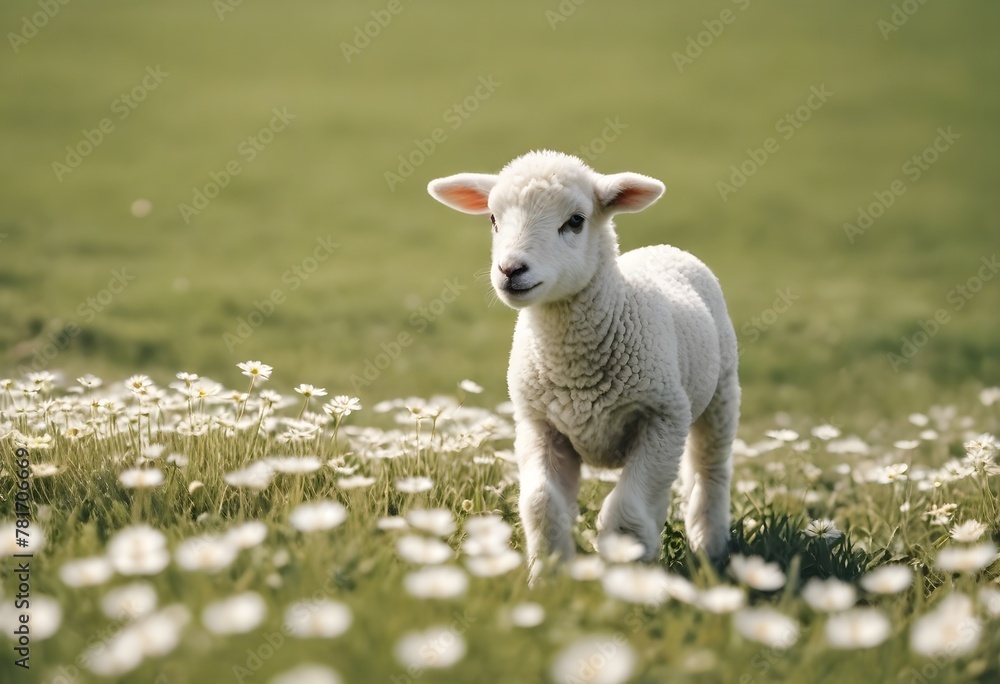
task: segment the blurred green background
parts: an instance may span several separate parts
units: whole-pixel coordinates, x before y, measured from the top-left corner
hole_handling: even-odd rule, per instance
[[[513,313],[488,296],[489,222],[449,211],[425,194],[427,180],[461,171],[493,171],[530,148],[586,151],[593,166],[603,172],[634,170],[662,179],[669,191],[651,210],[619,219],[622,250],[665,241],[693,252],[715,269],[742,340],[746,416],[799,408],[832,419],[866,406],[874,410],[914,410],[1000,379],[1000,277],[989,280],[959,307],[953,288],[967,283],[1000,248],[997,154],[1000,140],[1000,46],[995,39],[1000,7],[986,0],[955,3],[640,2],[248,2],[10,2],[0,5],[5,42],[0,51],[0,377],[37,366],[116,379],[144,371],[163,384],[183,369],[242,386],[235,363],[257,358],[276,367],[271,384],[280,390],[305,381],[372,400],[450,390],[465,376],[484,384],[488,400],[502,400]],[[906,190],[851,244],[843,228],[899,179]],[[355,382],[404,331],[412,341],[370,385]],[[228,166],[239,171],[201,211],[185,217],[178,205],[191,204]],[[244,340],[239,325],[277,289],[283,302]],[[719,187],[743,163],[754,172],[724,202]],[[903,337],[926,344],[895,372],[885,354],[902,354]],[[927,339],[913,335],[942,308],[949,320]],[[309,262],[319,239],[339,244],[325,262]],[[272,135],[265,133],[277,108],[295,117]],[[119,293],[101,292],[121,270],[132,279]],[[464,287],[453,303],[436,302],[450,281]],[[818,107],[807,109],[812,87],[832,92]],[[948,127],[960,137],[924,153]],[[773,151],[761,165],[751,159],[770,137]],[[935,157],[914,179],[913,155]],[[152,203],[148,216],[132,215],[137,198]],[[775,308],[779,290],[796,298]]]

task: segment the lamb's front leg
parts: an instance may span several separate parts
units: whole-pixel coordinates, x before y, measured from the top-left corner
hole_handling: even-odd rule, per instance
[[[644,423],[637,434],[631,450],[627,455],[620,479],[603,504],[597,520],[598,531],[603,535],[611,533],[628,535],[640,541],[646,547],[641,560],[650,561],[659,557],[661,534],[669,512],[671,487],[678,473],[689,424],[683,420],[671,420],[655,417]]]
[[[520,490],[519,509],[527,546],[527,558],[529,569],[529,582],[533,583],[539,576],[544,560],[552,554],[564,560],[569,559],[574,551],[572,528],[577,515],[577,500],[580,484],[580,459],[567,438],[543,421],[523,420],[517,423],[514,449],[519,465]]]

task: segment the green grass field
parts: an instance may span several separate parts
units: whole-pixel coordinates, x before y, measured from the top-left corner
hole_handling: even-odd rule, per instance
[[[924,659],[908,645],[916,622],[951,591],[973,596],[996,577],[995,569],[955,580],[933,565],[953,523],[980,519],[997,538],[996,477],[963,478],[924,492],[917,482],[849,484],[840,460],[863,473],[898,462],[935,469],[964,454],[964,441],[1000,430],[996,409],[977,400],[980,389],[1000,384],[1000,218],[995,153],[1000,147],[1000,51],[994,35],[1000,9],[990,2],[764,3],[748,0],[701,3],[371,3],[175,1],[154,5],[16,0],[0,6],[0,150],[0,377],[20,381],[31,371],[51,371],[61,378],[49,395],[0,394],[1,520],[15,518],[15,433],[53,436],[51,450],[32,449],[32,459],[61,469],[35,482],[38,522],[48,537],[32,587],[63,605],[62,627],[35,646],[30,674],[0,659],[0,681],[48,681],[114,623],[98,606],[106,586],[74,590],[60,580],[57,569],[72,558],[103,554],[116,530],[147,522],[162,530],[172,553],[183,540],[257,518],[268,526],[267,540],[212,576],[171,567],[149,579],[163,605],[180,602],[192,613],[175,649],[122,675],[124,681],[228,679],[289,606],[335,577],[329,597],[351,606],[355,625],[335,641],[289,639],[252,679],[260,682],[306,658],[328,662],[348,681],[388,681],[405,673],[392,650],[404,632],[452,622],[455,609],[477,616],[465,637],[468,653],[452,669],[421,671],[420,681],[535,681],[577,637],[624,632],[635,653],[635,681],[837,681],[853,676],[909,683],[908,668],[936,667],[926,682],[999,678],[993,622],[967,655]],[[734,513],[774,524],[737,531],[733,549],[780,562],[789,579],[782,594],[750,592],[752,606],[774,604],[804,627],[797,644],[780,657],[737,632],[729,619],[675,601],[626,627],[633,609],[592,584],[554,577],[547,592],[528,592],[520,569],[493,581],[473,577],[464,599],[419,602],[405,591],[393,535],[374,528],[380,515],[444,506],[460,519],[496,510],[516,527],[516,485],[490,494],[509,473],[492,455],[509,447],[504,430],[474,444],[418,443],[412,430],[377,439],[410,446],[406,458],[372,460],[364,432],[289,444],[278,439],[294,422],[224,431],[233,406],[208,404],[216,429],[190,439],[167,430],[198,407],[168,406],[150,419],[129,394],[120,417],[44,405],[85,373],[100,375],[109,389],[138,372],[165,388],[182,370],[243,389],[236,363],[257,358],[277,369],[267,387],[286,395],[302,381],[359,398],[365,409],[346,424],[389,431],[393,424],[371,408],[385,399],[451,394],[465,377],[486,388],[471,404],[492,408],[507,397],[504,378],[514,315],[489,293],[489,224],[448,211],[425,194],[427,180],[461,171],[496,171],[514,156],[539,147],[580,154],[600,172],[635,170],[664,180],[668,193],[650,210],[618,220],[622,250],[665,241],[697,254],[719,275],[742,346],[743,438],[749,443],[786,424],[802,433],[827,422],[870,443],[869,454],[833,456],[816,437],[800,453],[788,446],[740,462],[737,476],[760,487],[737,498]],[[844,657],[824,643],[825,620],[798,596],[808,566],[848,580],[889,561],[911,564],[918,579],[900,595],[872,601],[892,619],[892,633],[880,646]],[[334,470],[278,479],[260,494],[225,485],[221,476],[257,459],[286,453],[340,456],[376,482],[366,489],[340,491]],[[245,636],[207,635],[200,615],[206,602],[251,588],[265,597],[266,622]],[[186,470],[160,464],[166,483],[150,490],[130,490],[117,480],[151,441],[190,458]],[[350,511],[342,528],[309,536],[289,527],[289,513],[301,500],[338,498]],[[665,537],[665,565],[703,589],[723,581],[685,555],[679,527]],[[846,535],[830,557],[800,532],[813,518],[833,518]],[[906,416],[957,406],[913,452],[892,446],[921,432]],[[542,604],[547,616],[539,628],[509,629],[506,610],[524,600]],[[432,476],[434,490],[411,498],[394,491],[397,476]],[[594,483],[581,500],[584,532],[608,485]],[[929,505],[960,503],[946,526],[921,518]],[[95,419],[97,433],[73,442],[64,426]],[[464,525],[447,539],[459,550]],[[298,406],[277,412],[291,422]]]

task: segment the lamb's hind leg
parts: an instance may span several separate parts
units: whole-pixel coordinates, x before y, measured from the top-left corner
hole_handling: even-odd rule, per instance
[[[725,556],[728,545],[730,521],[730,492],[732,472],[732,445],[735,438],[739,417],[740,390],[735,370],[722,378],[714,396],[705,412],[695,421],[688,437],[684,461],[684,487],[688,491],[685,516],[686,532],[691,548],[696,551],[703,551],[711,558],[716,560]]]
[[[566,437],[544,422],[526,420],[518,423],[516,429],[515,452],[519,465],[520,492],[519,509],[526,542],[529,571],[529,582],[533,583],[539,577],[544,559],[553,554],[565,561],[573,555],[574,547],[572,528],[578,512],[577,500],[580,486],[580,458]]]

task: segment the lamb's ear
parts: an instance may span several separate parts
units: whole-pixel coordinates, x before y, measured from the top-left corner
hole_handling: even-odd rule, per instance
[[[653,178],[639,174],[626,172],[616,174],[599,176],[596,183],[597,198],[601,206],[610,214],[637,212],[643,210],[660,198],[665,191],[665,187],[663,183]]]
[[[462,173],[431,181],[428,185],[428,191],[431,196],[445,205],[462,212],[472,214],[482,214],[489,213],[488,201],[489,193],[496,184],[498,176],[490,174]]]

